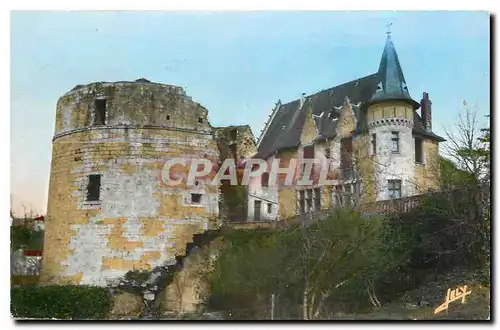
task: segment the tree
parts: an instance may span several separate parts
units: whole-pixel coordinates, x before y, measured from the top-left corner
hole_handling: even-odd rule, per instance
[[[445,128],[445,132],[448,142],[445,146],[445,150],[447,154],[454,162],[460,170],[466,171],[472,174],[477,184],[489,178],[489,160],[490,156],[489,143],[489,128],[481,128],[477,117],[478,109],[469,107],[464,100],[464,107],[461,111],[456,122],[453,130]]]
[[[309,320],[326,317],[330,302],[338,297],[357,302],[371,297],[374,305],[380,305],[371,282],[371,269],[378,252],[379,236],[382,222],[377,218],[363,218],[357,213],[340,208],[324,219],[316,219],[303,225],[294,225],[282,231],[253,233],[245,232],[234,233],[224,249],[217,260],[211,280],[212,297],[218,296],[220,302],[228,305],[211,306],[219,310],[227,308],[245,311],[245,315],[232,315],[239,318],[261,316],[268,311],[268,303],[272,294],[278,297],[281,305],[288,304],[288,312],[293,313],[295,307],[301,307],[294,316]]]

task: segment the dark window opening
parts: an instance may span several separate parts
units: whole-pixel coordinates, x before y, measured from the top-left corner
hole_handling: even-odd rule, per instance
[[[341,161],[340,168],[342,169],[346,169],[351,168],[352,164],[352,138],[345,138],[341,140]]]
[[[315,194],[314,203],[315,210],[320,210],[321,208],[321,189],[319,188],[315,188],[314,191]]]
[[[391,151],[394,153],[398,153],[399,151],[399,133],[397,132],[391,132],[392,136],[391,141],[392,139]]]
[[[198,123],[203,123],[203,118],[202,117],[198,117]]]
[[[201,202],[202,194],[192,193],[191,196],[191,203],[196,204],[200,204]]]
[[[305,213],[305,204],[304,191],[302,190],[300,191],[299,192],[299,214],[301,214]]]
[[[98,174],[88,175],[87,197],[87,201],[99,201],[100,197],[101,176],[101,175]]]
[[[423,163],[423,155],[422,144],[422,140],[420,139],[415,139],[415,162],[419,163]]]
[[[229,138],[231,141],[235,141],[237,138],[237,129],[234,129],[230,131],[229,134]]]
[[[372,154],[375,155],[376,155],[376,134],[372,134]]]
[[[95,106],[94,121],[95,125],[105,125],[106,113],[107,100],[103,99],[98,99],[96,100],[95,101]]]
[[[267,206],[267,211],[269,214],[272,213],[272,203],[268,203]]]
[[[262,184],[260,184],[264,187],[268,187],[269,185],[269,172],[264,172],[266,173],[263,173],[261,178],[262,180],[261,179]]]
[[[314,149],[314,145],[309,145],[311,146],[305,146],[303,149],[303,158],[306,159],[314,159],[314,153],[315,153]]]
[[[261,211],[261,206],[262,202],[260,201],[255,201],[254,204],[254,221],[260,221]]]
[[[313,203],[312,189],[307,189],[306,192],[306,205],[307,207],[306,212],[308,212],[312,209]]]
[[[390,199],[401,198],[401,180],[388,180],[389,197]]]
[[[349,184],[344,186],[345,204],[347,206],[353,206],[353,199],[351,185]]]
[[[341,206],[342,204],[342,186],[335,186],[335,203],[337,206]]]
[[[166,120],[170,120],[170,115],[166,115]]]

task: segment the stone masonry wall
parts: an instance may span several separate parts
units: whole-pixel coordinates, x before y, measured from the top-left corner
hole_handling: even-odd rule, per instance
[[[199,180],[197,186],[189,187],[184,184],[172,187],[162,182],[162,173],[166,159],[203,157],[216,161],[219,155],[216,143],[211,134],[211,127],[206,120],[207,110],[187,98],[178,87],[141,82],[90,84],[64,95],[58,103],[55,138],[53,142],[53,150],[41,280],[45,282],[102,285],[112,284],[131,269],[150,269],[156,266],[175,263],[175,255],[184,255],[186,245],[195,234],[217,226],[218,206],[218,188],[208,184],[215,173]],[[106,125],[93,126],[92,115],[94,98],[107,97]],[[101,174],[100,199],[94,202],[86,201],[88,178],[90,174]],[[172,168],[172,177],[187,174],[189,167],[178,165]],[[191,193],[200,193],[202,197],[200,203],[191,201]]]

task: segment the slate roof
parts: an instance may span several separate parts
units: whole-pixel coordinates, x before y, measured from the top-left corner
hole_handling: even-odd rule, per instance
[[[304,102],[302,107],[300,107],[300,99],[281,105],[263,137],[258,149],[258,156],[266,158],[276,150],[298,146],[300,143],[300,138],[308,110],[311,109],[312,115],[319,116],[323,113],[322,117],[315,119],[316,124],[320,131],[320,137],[332,137],[336,135],[336,128],[341,109],[345,101],[346,96],[354,104],[368,101],[375,91],[376,87],[376,73],[368,76],[345,83],[319,92],[305,97]]]
[[[343,106],[346,101],[354,105],[361,105],[353,108],[358,124],[355,130],[355,134],[366,132],[366,108],[370,103],[386,100],[406,100],[416,109],[421,105],[410,97],[399,61],[392,40],[388,36],[378,72],[310,95],[279,106],[273,119],[268,125],[267,129],[261,139],[257,154],[253,157],[266,158],[272,155],[275,151],[299,146],[302,129],[305,123],[307,113],[310,109],[319,132],[316,140],[335,137],[338,120]],[[422,118],[414,111],[414,124],[413,133],[421,136],[440,141],[446,141],[432,132],[426,132],[422,126]]]
[[[414,109],[415,110],[419,108],[420,104],[411,98],[398,57],[397,53],[390,35],[388,35],[386,41],[381,60],[377,74],[377,87],[375,92],[369,102],[374,102],[392,100],[403,100],[411,102]]]

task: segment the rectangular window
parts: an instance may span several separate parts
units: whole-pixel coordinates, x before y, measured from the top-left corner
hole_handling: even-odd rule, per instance
[[[305,213],[305,200],[304,191],[302,190],[300,191],[299,192],[299,214],[301,214]]]
[[[341,155],[340,168],[343,169],[347,169],[351,168],[352,164],[352,138],[343,138],[341,141]]]
[[[422,140],[420,139],[415,138],[415,162],[418,163],[423,163],[423,155]]]
[[[309,145],[311,146],[305,146],[303,149],[303,158],[306,159],[314,159],[314,153],[315,153],[314,149],[314,145]]]
[[[390,199],[401,198],[401,180],[388,180],[388,184],[389,196]]]
[[[201,202],[202,194],[192,193],[191,196],[191,203],[194,204],[200,204]]]
[[[260,184],[264,187],[268,187],[269,183],[269,172],[266,172],[262,174],[261,178],[262,184]]]
[[[372,134],[372,155],[376,155],[376,134]]]
[[[307,189],[306,192],[306,208],[307,206],[306,212],[310,212],[312,209],[313,204],[312,189]]]
[[[394,153],[398,153],[399,151],[399,133],[397,132],[392,132],[392,139],[391,137],[392,142],[391,151]]]
[[[337,206],[341,206],[343,201],[342,200],[342,186],[336,186],[335,189],[335,201]]]
[[[88,175],[87,197],[87,201],[100,201],[100,197],[101,175],[98,174]]]
[[[352,194],[351,185],[349,184],[345,185],[344,187],[345,205],[347,206],[351,206],[353,205],[353,201]]]
[[[261,217],[261,206],[262,202],[260,201],[254,201],[254,221],[260,221]]]
[[[95,102],[94,123],[94,125],[105,125],[107,101],[106,99],[96,99]]]
[[[315,210],[321,210],[321,188],[315,188],[314,191],[314,206]]]
[[[229,134],[229,140],[231,141],[235,141],[237,138],[237,129],[234,129],[230,131]]]
[[[268,203],[267,206],[267,213],[270,214],[272,213],[272,203]]]

